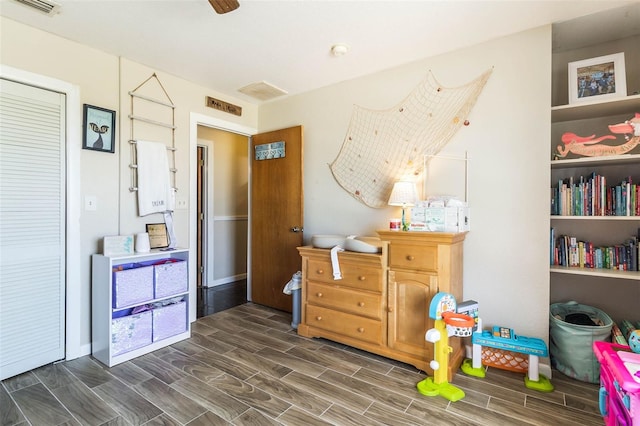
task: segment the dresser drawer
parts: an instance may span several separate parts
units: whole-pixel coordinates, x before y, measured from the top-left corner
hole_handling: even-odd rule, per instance
[[[382,269],[365,267],[347,262],[339,262],[342,279],[338,280],[334,280],[333,275],[333,269],[330,261],[308,260],[307,280],[312,281],[319,281],[336,285],[345,286],[376,292],[382,292]]]
[[[306,305],[306,324],[311,327],[315,327],[341,335],[353,338],[378,345],[382,345],[382,323],[379,321],[312,305]]]
[[[431,271],[437,271],[437,246],[422,246],[398,243],[394,242],[389,248],[390,268],[402,268]]]
[[[319,305],[378,320],[382,319],[382,299],[381,294],[353,290],[346,288],[319,283],[309,282],[307,288],[308,290],[306,296],[309,303]]]

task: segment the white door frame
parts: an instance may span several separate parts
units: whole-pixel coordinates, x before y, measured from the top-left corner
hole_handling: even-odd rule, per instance
[[[81,270],[80,229],[81,197],[80,192],[80,155],[82,136],[80,88],[76,85],[60,80],[0,64],[0,77],[33,86],[66,94],[66,159],[67,163],[66,174],[66,260],[66,302],[65,359],[69,360],[77,358],[83,355],[81,348]]]
[[[197,209],[195,208],[197,201],[197,171],[195,166],[197,159],[197,151],[198,139],[197,130],[199,125],[218,129],[250,137],[257,133],[257,129],[251,127],[230,122],[202,114],[190,112],[190,134],[189,157],[190,170],[189,183],[189,243],[190,259],[196,259],[196,252],[195,243],[197,239]],[[190,293],[190,322],[196,321],[197,311],[197,290],[194,285],[193,289]],[[195,283],[196,273],[196,261],[191,261],[189,267],[189,283]],[[247,268],[247,297],[251,294],[250,288],[251,284],[250,272]],[[247,261],[249,266],[250,262],[248,245]],[[250,205],[251,201],[249,198],[249,223],[251,219],[250,214]],[[250,240],[250,232],[249,230],[248,243]],[[249,163],[250,165],[251,156],[249,156]],[[251,171],[249,166],[249,176]]]

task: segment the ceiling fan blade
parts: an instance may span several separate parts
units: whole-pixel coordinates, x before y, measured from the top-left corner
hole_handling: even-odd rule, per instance
[[[209,2],[214,9],[218,14],[224,14],[236,10],[239,6],[239,2],[236,0],[209,0]]]

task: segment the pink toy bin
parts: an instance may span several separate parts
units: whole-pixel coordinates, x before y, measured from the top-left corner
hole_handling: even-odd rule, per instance
[[[600,341],[596,341],[593,345],[595,355],[601,365],[600,378],[599,405],[606,426],[640,426],[640,354],[633,353],[628,346]]]

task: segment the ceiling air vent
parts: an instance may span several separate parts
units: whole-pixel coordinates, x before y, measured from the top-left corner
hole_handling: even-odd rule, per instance
[[[14,0],[16,2],[29,7],[47,15],[52,16],[58,13],[61,6],[51,1],[37,0]]]
[[[266,82],[262,81],[262,82],[253,83],[238,90],[240,92],[257,99],[265,101],[287,94],[287,92],[281,89]]]

